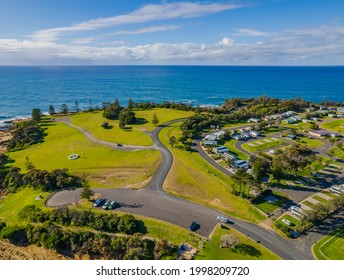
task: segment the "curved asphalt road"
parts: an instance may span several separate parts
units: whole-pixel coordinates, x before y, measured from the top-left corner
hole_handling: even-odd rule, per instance
[[[164,126],[159,126],[151,135],[154,143],[154,147],[160,151],[162,155],[162,161],[148,188],[141,190],[117,189],[95,189],[104,197],[122,203],[121,211],[139,214],[163,220],[187,228],[192,221],[197,221],[201,228],[196,232],[205,237],[209,236],[217,223],[216,216],[223,215],[223,213],[205,206],[193,203],[189,201],[169,195],[162,190],[163,183],[173,163],[173,154],[158,140],[158,134]],[[300,260],[313,258],[310,254],[305,254],[296,249],[289,240],[284,239],[276,233],[265,229],[255,224],[246,222],[227,216],[231,222],[231,227],[239,231],[260,243],[284,259],[291,259]],[[70,204],[76,201],[81,190],[68,190],[57,192],[48,199],[47,206],[54,207]],[[179,119],[165,124],[165,126],[180,121]]]

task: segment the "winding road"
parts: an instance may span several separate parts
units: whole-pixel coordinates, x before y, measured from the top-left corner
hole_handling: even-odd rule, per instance
[[[153,142],[153,146],[147,147],[128,146],[118,147],[116,144],[102,141],[95,138],[88,132],[70,123],[70,121],[61,120],[66,124],[71,126],[83,133],[89,139],[97,143],[109,146],[115,149],[126,149],[130,150],[145,149],[156,149],[161,152],[162,158],[160,165],[153,178],[146,188],[142,190],[97,188],[96,191],[104,197],[121,203],[122,207],[117,210],[146,216],[166,221],[184,228],[188,228],[192,221],[196,221],[200,226],[196,233],[208,238],[215,226],[218,222],[216,217],[220,215],[225,216],[230,220],[230,226],[260,243],[283,259],[296,260],[313,259],[311,252],[304,252],[295,247],[292,241],[283,238],[275,232],[271,231],[252,223],[246,222],[224,214],[220,211],[173,196],[167,193],[163,189],[163,184],[173,164],[173,156],[170,150],[165,147],[159,139],[159,133],[163,128],[180,120],[172,121],[156,128],[151,134]],[[57,207],[73,203],[78,199],[81,189],[67,190],[57,192],[48,199],[46,205],[52,207]]]

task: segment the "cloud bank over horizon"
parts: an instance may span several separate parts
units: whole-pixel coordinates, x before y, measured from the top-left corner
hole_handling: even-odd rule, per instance
[[[215,18],[224,13],[228,16],[232,12],[237,12],[242,9],[253,9],[252,7],[236,4],[221,2],[217,3],[183,2],[161,2],[153,4],[146,4],[130,12],[108,17],[97,18],[66,26],[36,30],[22,38],[0,38],[0,65],[145,65],[149,64],[208,65],[343,65],[344,59],[344,26],[337,21],[318,25],[265,30],[247,25],[235,26],[224,26],[221,22],[221,17]],[[188,33],[195,27],[204,28],[204,36],[195,37],[195,32]],[[214,26],[209,27],[213,22],[219,25],[218,29]],[[206,24],[202,23],[203,18],[207,20]],[[185,36],[178,37],[183,31]],[[207,31],[209,35],[205,36]]]

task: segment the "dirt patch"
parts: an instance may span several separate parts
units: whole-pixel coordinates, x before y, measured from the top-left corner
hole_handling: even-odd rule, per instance
[[[26,247],[19,247],[5,241],[0,241],[0,260],[66,260],[67,258],[59,254],[54,251],[45,249],[46,248],[39,247],[35,245],[30,245]]]
[[[6,151],[7,144],[10,139],[12,138],[12,134],[11,131],[0,131],[0,153],[2,153]]]
[[[272,229],[273,223],[274,222],[270,219],[266,219],[264,220],[258,224],[260,226],[265,229],[269,231],[274,232],[273,227]]]

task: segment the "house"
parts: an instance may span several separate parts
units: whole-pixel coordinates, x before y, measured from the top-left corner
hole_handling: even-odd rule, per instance
[[[229,151],[227,147],[223,146],[219,147],[218,147],[214,149],[214,152],[217,154],[228,153]]]
[[[247,122],[252,123],[258,123],[261,121],[259,119],[255,118],[250,118],[250,120],[249,118]]]
[[[236,140],[241,140],[242,136],[241,138],[241,135],[237,134],[233,134],[232,137],[232,138]]]
[[[327,136],[331,134],[331,132],[326,130],[309,130],[309,134],[319,137],[323,137]]]
[[[332,118],[337,118],[337,114],[331,114],[333,113],[327,115]]]
[[[217,141],[213,140],[214,141],[206,140],[204,141],[203,142],[203,146],[206,147],[212,147],[217,146]]]
[[[252,137],[250,133],[246,132],[242,132],[244,133],[241,133],[241,137],[245,139],[250,139]]]
[[[232,165],[233,168],[247,168],[248,166],[248,162],[244,160],[237,160],[233,162]]]
[[[337,110],[338,114],[340,114],[344,115],[344,107],[338,107]]]
[[[212,134],[212,135],[216,137],[216,140],[220,140],[223,139],[223,138],[225,134],[226,133],[222,130],[217,132],[216,132]]]
[[[282,123],[289,124],[293,124],[297,122],[299,120],[297,120],[293,117],[289,117],[291,118],[288,118],[282,121]]]
[[[217,140],[217,137],[215,135],[211,134],[212,135],[207,135],[204,139],[209,141],[213,141]]]
[[[260,132],[256,130],[251,130],[250,133],[252,137],[258,137],[260,134]]]
[[[302,122],[305,123],[311,123],[313,121],[306,119],[302,119]]]
[[[223,153],[222,155],[221,153],[221,158],[226,161],[229,159],[230,160],[234,161],[238,160],[238,158],[235,154],[229,153]]]
[[[289,134],[286,136],[292,140],[296,140],[296,136],[293,134]]]

